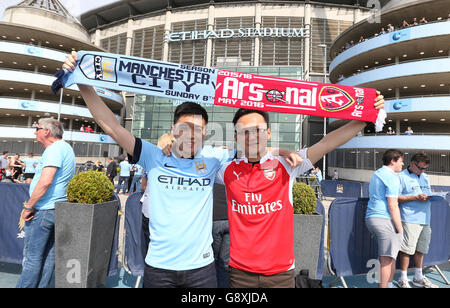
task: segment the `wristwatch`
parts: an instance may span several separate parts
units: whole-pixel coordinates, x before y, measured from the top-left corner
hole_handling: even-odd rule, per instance
[[[23,203],[23,209],[31,211],[34,211],[34,207],[27,207],[27,205],[28,205],[26,201],[24,202]]]

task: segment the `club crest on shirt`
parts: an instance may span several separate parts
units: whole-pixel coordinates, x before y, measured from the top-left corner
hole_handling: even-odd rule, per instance
[[[274,180],[276,173],[273,167],[266,169],[263,171],[263,173],[266,179],[270,180],[270,181]]]
[[[200,174],[204,174],[208,172],[207,166],[206,165],[203,160],[202,160],[195,162],[196,168],[197,173]]]

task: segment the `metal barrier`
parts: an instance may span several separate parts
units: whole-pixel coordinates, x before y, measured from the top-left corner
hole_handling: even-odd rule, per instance
[[[369,260],[378,259],[377,248],[377,243],[373,235],[370,233],[365,224],[365,215],[369,198],[336,198],[330,206],[329,213],[329,246],[330,251],[328,263],[330,268],[335,271],[337,278],[333,283],[340,279],[345,288],[347,286],[343,277],[367,273],[370,269],[367,265]],[[441,274],[447,284],[449,284],[446,278],[440,271],[437,265],[442,264],[447,262],[450,256],[450,212],[448,200],[442,199],[443,200],[432,201],[431,210],[431,218],[432,238],[430,244],[429,253],[424,256],[424,266],[434,266]]]

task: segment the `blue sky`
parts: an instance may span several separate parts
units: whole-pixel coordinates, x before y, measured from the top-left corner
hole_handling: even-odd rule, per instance
[[[119,1],[117,0],[94,0],[96,1],[90,0],[59,0],[69,11],[73,16],[78,17],[83,13],[102,6]],[[8,7],[19,3],[24,0],[0,0],[0,21],[4,20],[3,19],[3,14],[4,10]]]

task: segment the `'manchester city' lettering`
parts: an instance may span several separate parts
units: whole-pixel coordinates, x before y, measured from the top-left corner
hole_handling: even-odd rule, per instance
[[[207,73],[195,71],[186,70],[174,68],[141,63],[133,62],[124,62],[122,59],[119,63],[119,71],[125,71],[139,76],[156,78],[170,80],[175,81],[179,81],[183,80],[189,82],[204,84],[210,84],[210,75]]]

